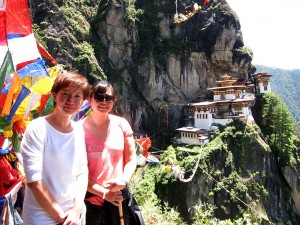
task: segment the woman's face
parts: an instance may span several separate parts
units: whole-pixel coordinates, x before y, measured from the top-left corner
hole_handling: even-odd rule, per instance
[[[109,113],[112,109],[114,105],[115,99],[115,98],[112,94],[112,93],[111,89],[108,88],[106,92],[101,94],[96,92],[95,92],[94,96],[90,99],[90,104],[94,112],[96,111],[102,113]]]
[[[56,103],[56,109],[59,110],[60,110],[68,115],[72,115],[79,111],[83,103],[83,92],[81,88],[75,87],[69,87],[71,86],[60,89],[57,93],[54,94],[54,100]]]

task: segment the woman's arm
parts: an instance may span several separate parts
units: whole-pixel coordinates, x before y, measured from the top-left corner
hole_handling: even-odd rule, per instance
[[[67,216],[65,222],[62,224],[77,224],[80,218],[80,215],[83,211],[85,194],[86,194],[88,182],[88,170],[85,171],[77,176],[76,185],[76,191],[73,208],[72,208],[66,212]]]
[[[110,190],[111,191],[118,191],[123,189],[126,187],[134,173],[136,169],[136,155],[135,142],[133,136],[134,135],[130,135],[126,137],[125,136],[124,145],[124,167],[122,176],[115,180],[108,181],[104,184],[106,188]]]
[[[63,210],[57,203],[49,191],[47,187],[43,182],[42,180],[38,180],[33,182],[27,183],[28,188],[30,188],[36,200],[43,209],[53,218],[59,223],[61,223],[65,221],[66,215]]]
[[[84,172],[77,176],[76,187],[77,185],[77,191],[75,199],[75,207],[77,207],[82,208],[82,204],[83,204],[87,189],[88,185],[88,170],[87,170]]]
[[[136,163],[137,165],[135,142],[132,134],[129,136],[125,137],[124,152],[124,167],[123,174],[121,180],[128,182],[129,182],[134,173],[136,169]]]

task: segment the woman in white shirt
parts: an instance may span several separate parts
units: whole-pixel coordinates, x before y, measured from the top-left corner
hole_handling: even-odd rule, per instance
[[[86,78],[74,72],[65,72],[57,77],[51,90],[54,102],[54,111],[49,115],[35,119],[28,126],[22,139],[21,148],[26,179],[27,184],[25,190],[25,195],[22,214],[25,225],[52,225],[56,224],[69,225],[83,224],[79,221],[84,210],[84,198],[87,188],[88,178],[88,174],[86,150],[83,130],[81,125],[77,124],[71,120],[71,116],[77,112],[81,108],[83,101],[87,98],[90,87]]]

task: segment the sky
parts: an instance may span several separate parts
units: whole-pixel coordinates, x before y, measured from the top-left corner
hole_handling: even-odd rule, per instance
[[[250,47],[253,51],[254,56],[252,63],[255,65],[261,65],[285,69],[300,69],[300,0],[287,0],[283,1],[275,0],[226,0],[230,6],[237,14],[239,18],[241,26],[241,30],[243,35],[244,44]]]

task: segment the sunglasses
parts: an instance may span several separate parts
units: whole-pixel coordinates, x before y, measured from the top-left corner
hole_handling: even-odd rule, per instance
[[[98,102],[103,102],[104,100],[109,103],[113,102],[115,99],[115,97],[111,95],[105,95],[97,93],[94,94],[94,99]]]

